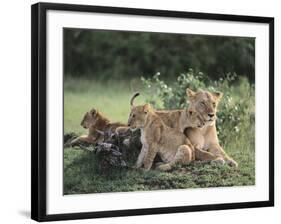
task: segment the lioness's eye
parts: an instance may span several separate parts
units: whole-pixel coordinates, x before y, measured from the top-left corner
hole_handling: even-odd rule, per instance
[[[204,106],[205,104],[203,100],[202,102],[199,103]]]
[[[134,119],[135,115],[135,114],[133,114],[132,116]]]
[[[214,108],[216,105],[216,103],[213,103]]]

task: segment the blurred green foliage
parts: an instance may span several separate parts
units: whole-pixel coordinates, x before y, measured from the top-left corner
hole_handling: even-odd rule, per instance
[[[248,77],[251,82],[254,82],[255,66],[255,38],[216,36],[176,34],[140,32],[75,29],[66,28],[64,31],[64,66],[65,76],[80,77],[84,76],[102,80],[131,78],[137,76],[142,76],[149,77],[149,74],[154,74],[159,71],[165,79],[174,79],[175,75],[192,67],[197,71],[201,71],[211,79],[226,78],[225,74],[236,72],[238,75]]]

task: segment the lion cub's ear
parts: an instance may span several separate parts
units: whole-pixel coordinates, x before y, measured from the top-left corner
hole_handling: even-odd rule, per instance
[[[186,90],[186,94],[190,99],[194,98],[194,97],[196,94],[197,93],[192,90],[188,88]]]
[[[223,94],[224,93],[220,92],[216,91],[218,92],[212,92],[213,97],[217,100],[215,101],[218,101],[222,98]]]
[[[146,113],[148,113],[151,109],[152,111],[152,106],[151,108],[150,103],[149,105],[148,103],[144,105],[143,108],[143,112]]]
[[[93,108],[94,109],[91,109],[90,113],[93,117],[97,112],[97,110]]]

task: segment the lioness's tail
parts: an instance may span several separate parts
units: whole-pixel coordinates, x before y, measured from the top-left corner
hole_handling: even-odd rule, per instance
[[[134,99],[141,94],[138,92],[136,92],[132,97],[130,101],[130,105],[133,106],[134,106]]]

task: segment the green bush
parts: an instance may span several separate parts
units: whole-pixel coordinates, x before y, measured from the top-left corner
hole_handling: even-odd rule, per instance
[[[155,74],[152,78],[145,79],[147,78],[142,77],[142,81],[145,86],[149,97],[147,101],[151,103],[157,109],[164,109],[186,108],[188,105],[188,101],[186,95],[186,87],[196,91],[200,89],[212,91],[221,91],[224,95],[219,105],[218,112],[217,127],[220,140],[224,141],[228,138],[235,138],[239,141],[239,136],[244,133],[254,130],[254,85],[249,83],[246,78],[237,76],[236,74],[227,74],[225,79],[214,80],[208,80],[204,74],[200,72],[195,73],[191,68],[187,73],[180,74],[174,83],[168,84],[161,79],[160,73]]]

